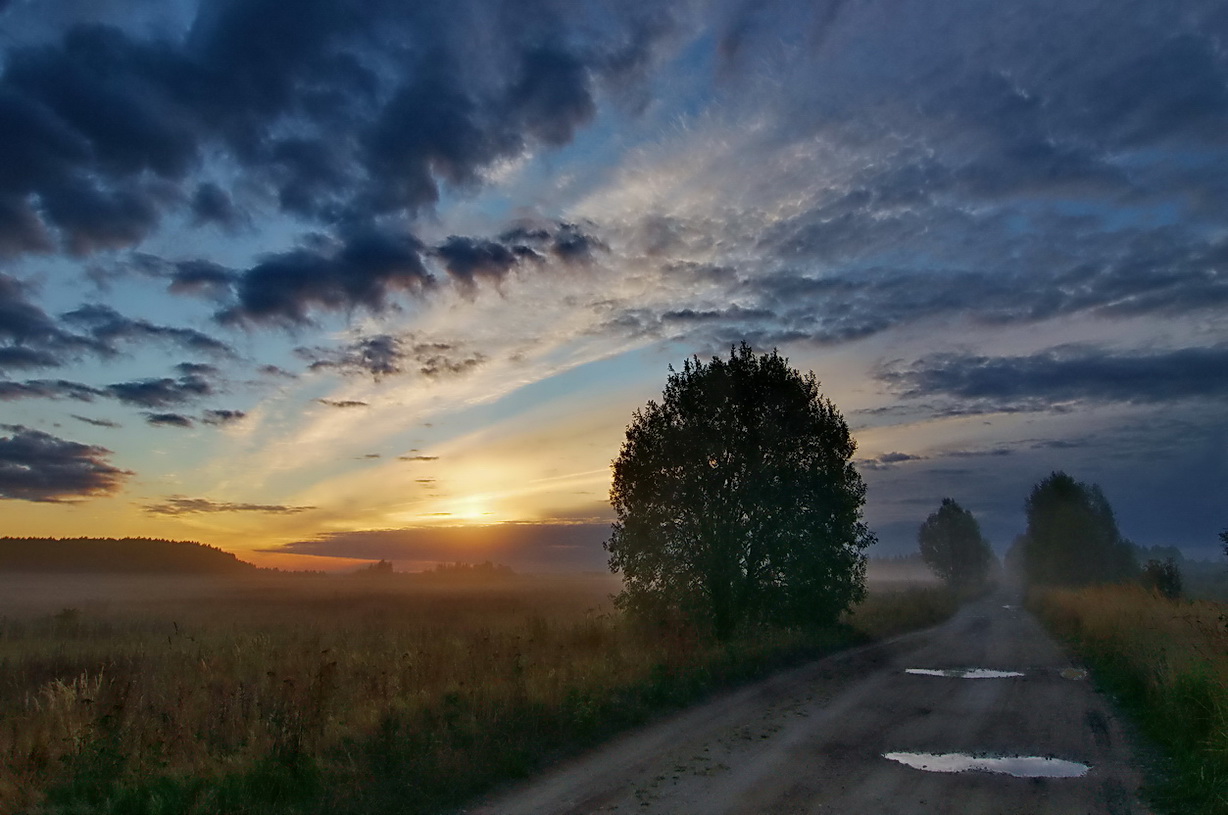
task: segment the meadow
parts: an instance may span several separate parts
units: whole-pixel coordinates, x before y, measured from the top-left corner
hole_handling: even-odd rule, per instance
[[[1118,699],[1158,751],[1147,793],[1158,811],[1194,815],[1220,815],[1228,811],[1228,605],[1205,600],[1170,600],[1135,585],[1113,585],[1070,590],[1038,591],[1031,602],[1050,629],[1059,635],[1089,664],[1098,683]]]
[[[636,627],[613,612],[608,598],[619,586],[609,575],[520,577],[500,574],[484,579],[270,576],[170,583],[56,577],[41,588],[27,576],[0,591],[0,813],[57,813],[429,813],[445,811],[501,782],[520,777],[617,731],[726,687],[839,648],[938,622],[953,613],[955,601],[943,588],[901,582],[872,585],[870,598],[838,626],[819,631],[759,631],[722,646],[685,628]]]

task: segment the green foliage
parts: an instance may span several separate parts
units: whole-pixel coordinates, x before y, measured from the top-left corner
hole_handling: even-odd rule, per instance
[[[1078,482],[1064,472],[1055,472],[1034,487],[1026,502],[1027,530],[1023,544],[1023,564],[1026,577],[1031,583],[1053,585],[1084,585],[1130,579],[1139,573],[1133,547],[1120,536],[1110,504],[1098,486]]]
[[[764,623],[791,625],[830,623],[864,596],[865,549],[874,539],[860,516],[866,488],[850,460],[856,445],[843,418],[831,402],[820,395],[814,373],[803,375],[775,352],[757,356],[745,342],[725,360],[715,357],[707,365],[695,357],[670,374],[662,399],[636,411],[614,468],[611,501],[617,516],[607,548],[611,570],[623,573],[624,588],[618,599],[619,607],[654,617],[679,616],[726,639],[740,626]]]
[[[1175,559],[1170,557],[1162,561],[1157,559],[1148,560],[1143,567],[1140,577],[1143,586],[1169,599],[1177,599],[1181,597],[1183,592],[1182,576]]]
[[[974,590],[984,584],[996,559],[974,516],[952,499],[944,498],[938,510],[926,518],[918,532],[919,547],[924,562],[955,591]]]
[[[1049,629],[1064,637],[1091,668],[1098,685],[1114,694],[1163,756],[1144,789],[1157,812],[1167,815],[1221,815],[1228,810],[1228,637],[1224,604],[1204,601],[1170,602],[1129,584],[1042,592],[1032,603]]]

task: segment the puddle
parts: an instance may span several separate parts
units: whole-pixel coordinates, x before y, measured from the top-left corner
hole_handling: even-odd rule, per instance
[[[1066,668],[1061,671],[1060,674],[1063,678],[1071,680],[1084,680],[1088,678],[1088,670],[1077,668]]]
[[[951,669],[939,670],[931,669],[911,668],[904,671],[908,674],[970,679],[1023,677],[1024,673],[1013,671],[1003,671],[979,668],[965,669]]]
[[[1010,775],[1021,778],[1070,778],[1084,776],[1089,770],[1088,765],[1060,759],[1035,756],[976,756],[960,753],[938,754],[901,752],[883,753],[886,758],[914,768],[931,772],[952,773],[976,771]]]

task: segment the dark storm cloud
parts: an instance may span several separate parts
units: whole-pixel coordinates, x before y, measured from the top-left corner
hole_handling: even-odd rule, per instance
[[[541,0],[351,4],[337,0],[308,0],[290,5],[274,0],[203,0],[187,35],[176,40],[68,18],[62,36],[23,43],[15,30],[0,82],[0,153],[7,158],[0,175],[0,251],[46,251],[54,234],[67,250],[80,253],[135,244],[155,229],[166,211],[186,211],[196,222],[232,228],[241,220],[234,190],[191,178],[209,156],[222,155],[245,170],[246,187],[291,214],[333,222],[352,219],[355,213],[416,211],[438,200],[442,183],[462,187],[479,182],[481,169],[536,145],[561,146],[596,115],[599,88],[621,94],[651,66],[653,49],[672,29],[671,15],[648,4],[624,4],[595,16]]]
[[[189,362],[175,364],[174,368],[176,372],[183,376],[217,377],[221,375],[220,369],[210,364]]]
[[[876,376],[905,398],[942,396],[963,401],[978,409],[1036,407],[1082,401],[1096,402],[1159,403],[1196,398],[1221,399],[1228,395],[1228,347],[1188,348],[1156,352],[1117,352],[1082,346],[1067,346],[1023,357],[994,357],[947,354],[923,358],[908,365],[885,367]]]
[[[83,306],[62,316],[68,323],[80,326],[96,343],[96,347],[114,353],[116,342],[162,341],[171,343],[187,350],[219,356],[233,356],[233,351],[227,344],[194,329],[157,325],[142,319],[127,318],[108,306],[95,304]]]
[[[77,354],[86,350],[100,350],[97,342],[64,330],[57,322],[31,301],[27,285],[0,272],[0,343],[0,370],[60,366]]]
[[[451,236],[441,245],[435,248],[435,252],[443,262],[448,274],[464,287],[471,288],[480,280],[499,282],[526,257],[538,259],[538,255],[527,247],[510,247],[498,242],[465,237]]]
[[[230,409],[209,409],[204,411],[201,417],[202,422],[209,425],[220,426],[224,426],[238,422],[245,418],[247,414],[243,411]]]
[[[191,206],[194,222],[198,225],[210,223],[218,225],[228,230],[234,230],[242,221],[242,216],[227,193],[215,184],[207,182],[198,185],[191,199]]]
[[[190,375],[177,378],[153,378],[113,384],[108,386],[103,390],[109,395],[126,404],[151,408],[174,406],[190,402],[213,393],[213,389],[207,380],[195,375]]]
[[[0,400],[7,401],[29,398],[54,399],[73,399],[87,402],[92,401],[95,397],[108,395],[107,392],[81,383],[64,380],[27,380],[22,382],[0,381]]]
[[[63,502],[75,499],[107,495],[118,491],[132,473],[112,466],[108,461],[111,451],[103,447],[64,440],[41,431],[18,425],[0,425],[0,429],[8,431],[11,435],[0,438],[0,497],[37,502]]]
[[[422,244],[410,235],[365,230],[323,250],[304,248],[269,256],[240,275],[236,285],[238,303],[217,315],[223,323],[247,322],[298,325],[309,323],[312,309],[340,310],[361,306],[376,313],[385,309],[390,294],[396,291],[420,292],[434,281],[421,259]]]
[[[250,512],[266,514],[295,514],[316,509],[312,506],[271,505],[214,501],[206,498],[193,498],[182,496],[172,496],[159,503],[144,506],[144,511],[151,515],[174,516],[210,513]]]
[[[2,346],[0,350],[0,370],[7,370],[52,367],[56,367],[63,364],[63,360],[49,351],[21,346]]]
[[[192,418],[182,414],[174,413],[161,413],[145,412],[143,414],[148,424],[152,426],[175,427],[187,429],[194,427],[194,422]]]
[[[607,559],[601,544],[609,535],[610,526],[605,523],[555,523],[503,524],[479,527],[413,528],[332,533],[263,550],[268,552],[307,555],[330,558],[386,559],[394,562],[411,563],[455,562],[458,552],[470,552],[475,560],[493,560],[521,571],[569,571],[584,570],[605,571]]]
[[[409,338],[400,338],[389,335],[372,335],[339,349],[299,348],[295,352],[303,359],[313,360],[309,366],[311,370],[335,369],[345,373],[367,374],[376,378],[413,371],[430,378],[450,375],[455,376],[467,373],[485,362],[486,356],[479,352],[462,350],[450,343],[418,343]]]
[[[201,295],[218,299],[222,299],[231,294],[234,285],[238,279],[238,275],[233,271],[206,260],[196,260],[177,263],[165,275],[169,279],[168,290],[173,293]]]

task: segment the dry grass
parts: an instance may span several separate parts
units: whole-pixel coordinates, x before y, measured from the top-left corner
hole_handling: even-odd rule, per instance
[[[1066,639],[1090,662],[1098,679],[1120,697],[1148,735],[1159,744],[1168,759],[1151,792],[1159,809],[1184,815],[1228,813],[1228,605],[1206,601],[1171,601],[1136,586],[1104,586],[1076,590],[1050,590],[1038,596],[1035,603],[1047,624]]]
[[[724,647],[679,630],[638,631],[609,612],[609,577],[518,579],[483,586],[337,578],[263,579],[180,600],[100,601],[54,613],[0,618],[0,812],[193,813],[430,812],[452,805],[500,780],[527,774],[553,756],[722,686],[863,637],[847,625],[824,633],[762,632]],[[946,608],[925,593],[878,593],[850,621],[874,636],[934,622]]]

